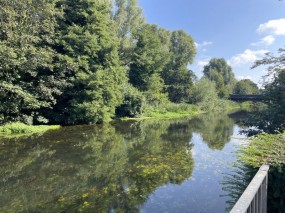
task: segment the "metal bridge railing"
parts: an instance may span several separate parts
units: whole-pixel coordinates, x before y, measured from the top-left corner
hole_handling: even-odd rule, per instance
[[[267,165],[262,165],[246,189],[230,212],[231,213],[266,213],[267,211],[267,194],[268,176],[269,166]]]

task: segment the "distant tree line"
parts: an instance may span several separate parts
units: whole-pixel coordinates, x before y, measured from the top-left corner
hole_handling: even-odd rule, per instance
[[[201,82],[197,82],[193,71],[188,69],[188,65],[192,63],[196,53],[196,49],[193,38],[182,30],[169,31],[153,24],[147,24],[142,15],[142,11],[137,4],[137,0],[83,0],[79,1],[71,0],[0,0],[0,125],[9,122],[19,121],[29,124],[47,123],[66,124],[98,123],[110,120],[116,116],[139,116],[143,111],[145,105],[159,106],[170,101],[176,103],[205,103],[211,99],[226,98],[234,89],[236,81],[231,68],[224,59],[212,59],[204,69],[205,76]],[[238,88],[238,92],[244,91]]]

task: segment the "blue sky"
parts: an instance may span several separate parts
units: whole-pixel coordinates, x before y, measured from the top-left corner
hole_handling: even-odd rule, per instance
[[[285,1],[271,0],[174,0],[139,0],[139,5],[143,8],[143,13],[148,23],[153,23],[170,30],[175,30],[182,29],[192,36],[196,43],[198,52],[195,59],[194,64],[189,67],[200,77],[202,73],[203,66],[213,57],[224,57],[232,67],[235,74],[238,79],[249,78],[257,83],[261,81],[261,77],[265,74],[264,68],[260,68],[251,70],[250,67],[256,59],[262,58],[265,52],[271,52],[276,53],[278,48],[285,46]]]

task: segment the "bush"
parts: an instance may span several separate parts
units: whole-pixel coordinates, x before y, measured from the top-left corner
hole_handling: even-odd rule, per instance
[[[123,102],[120,106],[116,108],[116,116],[121,117],[137,117],[141,115],[143,111],[143,107],[145,103],[145,99],[142,93],[140,92],[135,88],[129,84],[127,84],[123,89]]]
[[[277,167],[281,165],[285,165],[285,132],[281,133],[275,134],[270,134],[262,133],[250,138],[249,141],[249,145],[247,146],[242,147],[240,151],[239,152],[239,156],[245,163],[255,167],[258,167],[262,165],[262,164],[266,164]]]
[[[192,95],[192,103],[196,104],[204,111],[209,111],[224,110],[226,107],[225,101],[221,99],[218,98],[216,87],[215,83],[209,80],[204,78],[199,81],[195,86]]]

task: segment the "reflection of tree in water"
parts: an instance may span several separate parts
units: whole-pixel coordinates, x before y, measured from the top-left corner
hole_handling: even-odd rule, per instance
[[[143,204],[146,200],[151,192],[152,192],[158,187],[167,183],[180,183],[191,176],[193,168],[193,162],[191,150],[192,144],[188,144],[192,136],[192,132],[189,132],[188,136],[181,136],[176,132],[180,132],[184,124],[178,121],[173,121],[166,120],[162,121],[146,121],[140,122],[141,128],[140,127],[141,136],[135,140],[138,141],[133,148],[130,155],[130,165],[128,172],[130,177],[129,188],[130,195],[136,198],[139,202],[139,204]]]
[[[231,137],[233,134],[234,120],[227,116],[228,115],[218,114],[205,114],[195,118],[191,121],[193,124],[193,130],[196,132],[200,133],[204,141],[208,144],[209,148],[214,149],[222,150],[224,148],[225,144],[229,142]]]
[[[250,167],[245,165],[240,162],[237,162],[234,166],[231,171],[225,174],[222,181],[221,180],[221,185],[223,185],[223,190],[225,194],[224,194],[220,196],[225,197],[229,199],[226,201],[227,205],[226,212],[229,212],[238,200],[239,198],[247,187],[250,182],[257,171],[257,169]]]
[[[0,194],[0,212],[15,211],[39,211],[43,212],[74,211],[107,212],[113,209],[117,212],[134,212],[139,211],[139,205],[143,204],[151,193],[158,187],[167,183],[180,183],[191,176],[193,168],[193,164],[190,141],[192,136],[191,130],[183,137],[176,135],[176,131],[188,131],[186,126],[180,122],[175,129],[176,121],[144,121],[99,126],[81,126],[64,128],[53,132],[48,132],[42,136],[35,136],[14,140],[1,140],[5,145],[0,148],[0,166],[1,178],[0,183],[1,189],[4,193]]]

